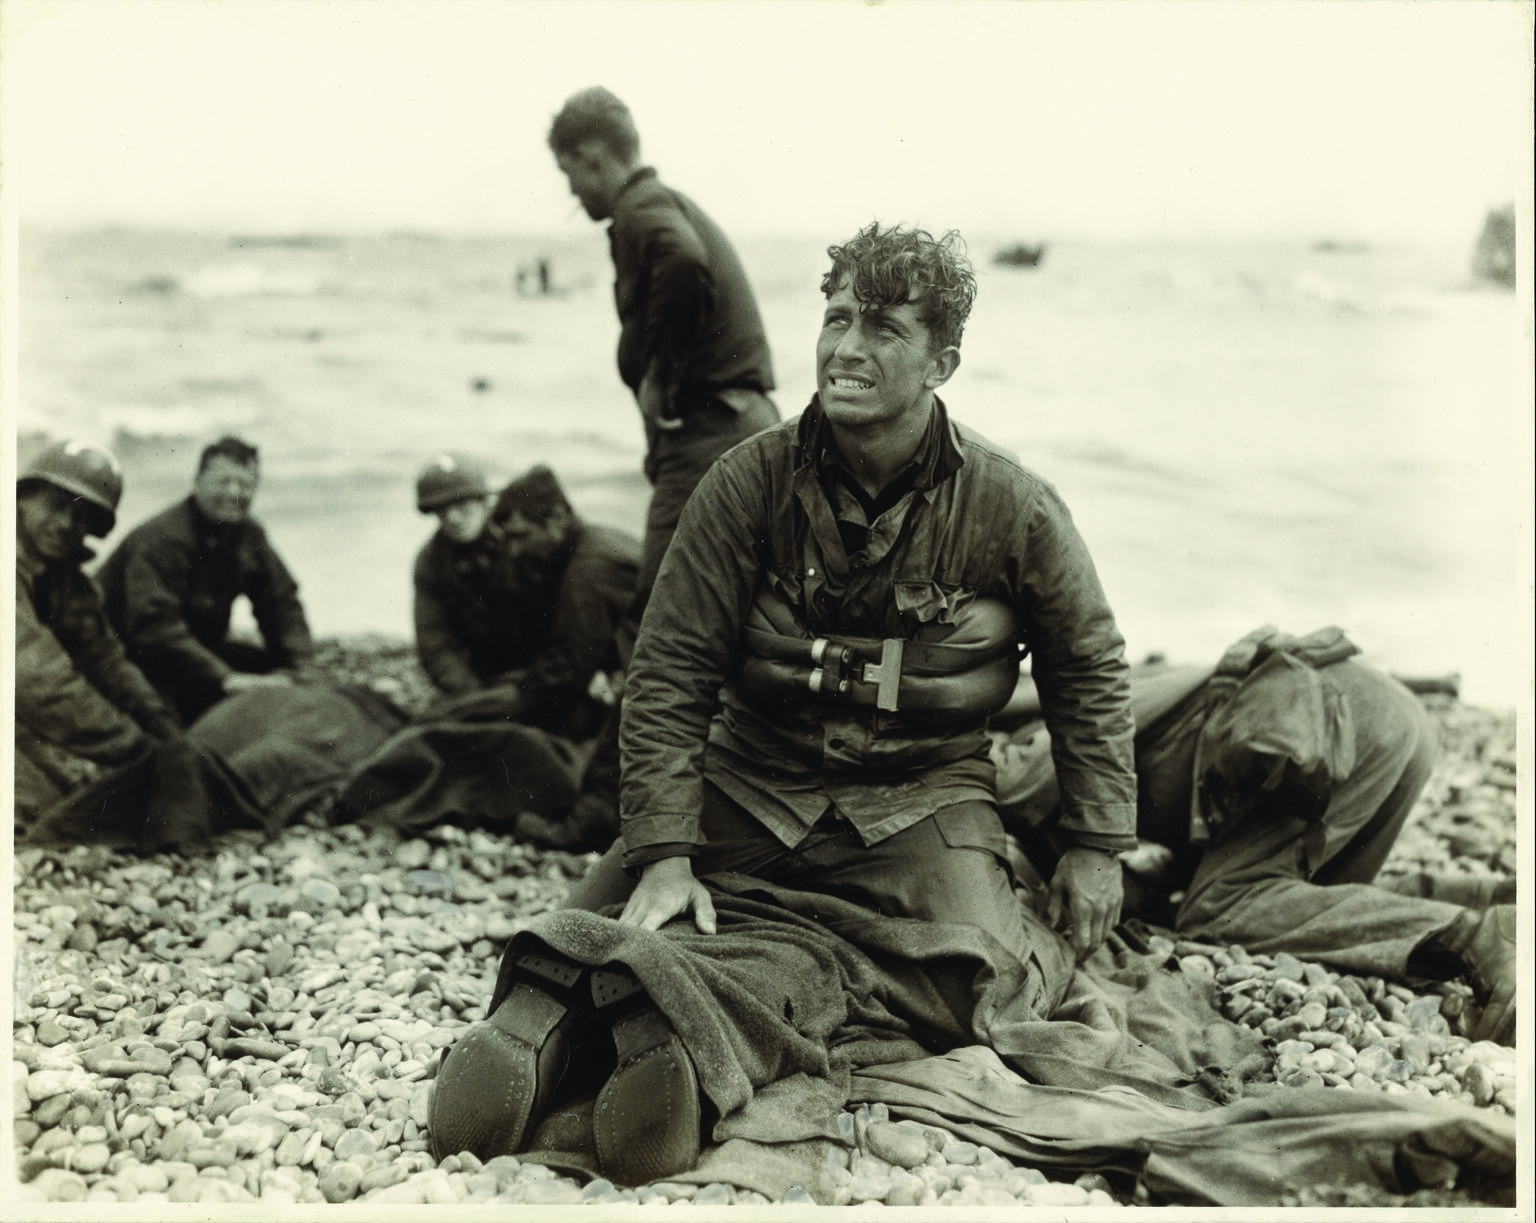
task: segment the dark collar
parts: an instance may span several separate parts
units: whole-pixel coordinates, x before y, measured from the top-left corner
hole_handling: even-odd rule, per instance
[[[935,395],[933,411],[923,437],[913,454],[887,487],[903,486],[925,491],[941,484],[964,464],[944,402]],[[854,477],[850,466],[838,447],[817,395],[803,413],[800,428],[800,441],[806,460],[823,480],[836,479],[865,498],[862,489]]]
[[[628,191],[645,181],[658,179],[657,172],[653,167],[643,166],[633,172],[623,183],[614,198],[614,208]]]

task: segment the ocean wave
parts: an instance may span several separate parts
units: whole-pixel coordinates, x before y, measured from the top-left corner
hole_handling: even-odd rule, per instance
[[[208,298],[222,298],[267,295],[276,296],[315,296],[325,290],[325,281],[315,274],[294,270],[276,270],[254,262],[239,261],[205,265],[187,276],[182,284],[185,290],[197,296]]]
[[[216,410],[190,405],[117,404],[104,407],[98,415],[99,427],[114,439],[114,446],[130,446],[136,443],[193,438],[210,437],[219,432],[236,430],[249,422],[244,419],[231,419],[227,406]]]
[[[1298,299],[1324,305],[1338,312],[1373,316],[1394,315],[1420,315],[1429,313],[1436,309],[1440,301],[1440,295],[1424,289],[1402,289],[1376,290],[1361,284],[1348,282],[1309,271],[1302,271],[1293,276],[1290,288]]]

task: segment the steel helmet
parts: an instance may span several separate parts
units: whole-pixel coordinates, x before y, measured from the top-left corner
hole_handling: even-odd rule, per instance
[[[479,463],[463,454],[446,452],[437,456],[422,469],[417,481],[416,491],[418,510],[423,513],[430,513],[444,506],[469,497],[488,495],[490,490],[485,472]]]
[[[117,507],[122,496],[123,482],[121,465],[115,456],[102,446],[76,438],[51,444],[39,453],[18,477],[18,489],[29,482],[42,481],[52,484],[84,500],[99,513],[92,515],[91,533],[101,538],[110,533],[115,525]]]

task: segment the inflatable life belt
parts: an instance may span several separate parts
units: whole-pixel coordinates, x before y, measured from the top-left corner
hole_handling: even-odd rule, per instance
[[[1018,684],[1020,655],[1016,616],[1000,599],[974,599],[958,613],[954,625],[926,626],[925,634],[943,633],[933,639],[867,638],[848,636],[807,637],[787,603],[779,596],[763,586],[750,609],[741,634],[746,658],[737,681],[746,690],[775,695],[812,695],[892,712],[912,712],[943,720],[976,721],[1002,710]]]

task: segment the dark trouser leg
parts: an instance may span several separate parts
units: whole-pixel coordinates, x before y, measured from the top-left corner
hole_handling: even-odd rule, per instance
[[[777,422],[778,413],[766,396],[758,396],[738,411],[718,402],[708,402],[690,414],[684,427],[673,432],[648,431],[649,450],[644,469],[654,488],[648,507],[635,595],[619,634],[619,655],[626,665],[654,582],[681,515],[696,486],[716,460],[732,447]]]
[[[1412,696],[1387,676],[1359,664],[1345,661],[1327,672],[1348,698],[1356,736],[1356,768],[1334,791],[1326,814],[1320,822],[1250,820],[1233,827],[1203,855],[1177,917],[1179,931],[1210,941],[1240,943],[1254,951],[1286,950],[1349,970],[1398,977],[1406,975],[1408,954],[1425,937],[1448,926],[1462,910],[1455,905],[1401,896],[1370,885],[1428,777],[1435,755],[1433,728]]]
[[[658,572],[685,505],[700,480],[718,458],[731,447],[777,422],[777,411],[765,395],[744,410],[735,411],[722,404],[708,403],[690,416],[684,428],[672,433],[651,433],[651,450],[646,462],[646,472],[654,487],[648,507],[637,584],[630,606],[617,632],[617,654],[626,667]],[[583,797],[592,796],[590,801],[611,804],[616,819],[620,768],[618,735],[621,701],[605,722],[583,780]]]

